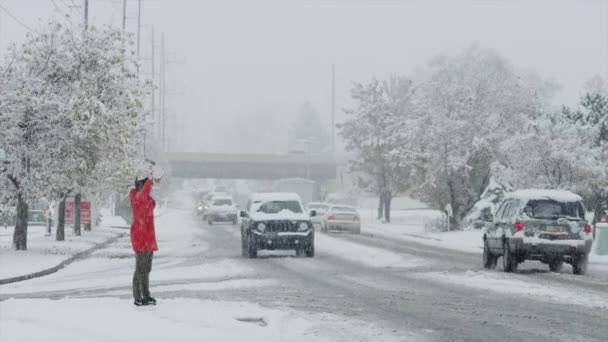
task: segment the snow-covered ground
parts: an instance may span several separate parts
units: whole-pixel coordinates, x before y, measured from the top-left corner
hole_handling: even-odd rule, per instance
[[[121,232],[108,227],[110,226],[104,222],[100,227],[94,227],[91,232],[82,230],[82,236],[74,236],[71,226],[66,226],[65,231],[65,241],[60,242],[55,240],[55,227],[53,227],[51,235],[46,235],[46,227],[42,226],[32,226],[28,227],[28,251],[15,251],[12,245],[13,228],[4,229],[0,227],[0,279],[4,279],[28,274],[44,270],[55,266],[79,252],[81,252],[116,235]]]
[[[368,322],[346,319],[330,314],[315,314],[287,309],[268,309],[257,304],[242,302],[228,302],[180,298],[167,300],[157,307],[134,307],[129,300],[114,298],[100,298],[78,299],[67,298],[60,300],[38,299],[11,299],[3,302],[0,306],[0,341],[56,341],[75,342],[98,341],[102,342],[115,341],[261,341],[269,342],[292,341],[368,341],[376,337],[384,341],[403,341],[409,338],[379,330]]]
[[[316,249],[323,253],[325,253],[349,260],[357,262],[370,267],[383,268],[389,267],[394,268],[408,268],[421,266],[425,265],[425,261],[412,255],[407,255],[400,253],[396,253],[383,249],[370,247],[359,244],[349,242],[342,240],[323,234],[316,234],[315,239]]]
[[[491,291],[497,293],[525,296],[535,300],[540,300],[563,304],[567,304],[580,305],[598,309],[608,310],[608,298],[606,298],[604,293],[594,292],[588,290],[582,291],[577,287],[560,286],[552,284],[546,284],[540,280],[531,283],[527,276],[518,274],[486,271],[470,271],[456,273],[450,272],[439,272],[417,273],[414,275],[420,278],[452,284],[462,285],[484,291]]]

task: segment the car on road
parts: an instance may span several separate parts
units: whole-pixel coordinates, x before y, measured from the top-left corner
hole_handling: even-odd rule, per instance
[[[314,257],[315,250],[314,237],[315,232],[311,217],[315,216],[316,212],[307,213],[298,193],[263,193],[261,194],[253,194],[248,202],[247,211],[241,212],[242,222],[241,229],[242,255],[251,258],[256,258],[259,250],[295,250],[298,256]]]
[[[216,195],[209,203],[206,216],[207,216],[207,221],[210,226],[217,222],[229,222],[235,225],[238,223],[238,210],[232,198],[228,196]]]
[[[202,218],[205,222],[208,218],[208,212],[210,208],[212,202],[215,197],[220,196],[226,197],[230,196],[226,193],[222,192],[209,192],[208,194],[204,196],[202,201],[199,204],[197,208],[197,212]]]
[[[592,228],[585,219],[585,210],[581,197],[571,192],[562,190],[521,190],[506,195],[504,199],[499,206],[491,222],[484,229],[483,240],[484,244],[483,261],[484,267],[490,269],[495,268],[498,258],[502,257],[504,272],[512,272],[517,270],[518,265],[526,260],[537,260],[549,265],[551,271],[560,271],[564,262],[571,264],[574,274],[582,275],[586,272],[589,254],[592,243]]]
[[[339,231],[348,231],[354,234],[360,234],[361,228],[360,215],[355,207],[347,205],[330,205],[328,210],[324,213],[322,224],[322,232]]]
[[[323,220],[325,214],[329,208],[329,204],[322,202],[312,202],[308,203],[307,208],[309,212],[315,211],[316,215],[317,216],[311,217],[311,220],[315,228],[321,228],[323,224]]]

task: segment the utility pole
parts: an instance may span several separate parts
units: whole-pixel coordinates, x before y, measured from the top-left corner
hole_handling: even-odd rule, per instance
[[[160,137],[162,144],[163,150],[167,151],[166,150],[166,110],[165,106],[166,94],[166,72],[165,74],[166,65],[165,36],[163,31],[161,34],[160,69],[159,92],[159,98],[160,132]]]
[[[332,155],[336,156],[335,155],[335,63],[332,63],[331,70],[331,141]]]
[[[122,23],[122,27],[123,33],[126,29],[126,16],[127,0],[123,0],[123,10]]]
[[[152,26],[151,39],[151,77],[152,83],[151,102],[150,113],[151,111],[151,116],[155,123],[155,128],[157,128],[159,124],[156,116],[155,107],[155,95],[156,91],[154,87],[155,87],[155,40],[154,29]]]
[[[86,31],[88,28],[88,8],[89,2],[88,0],[84,0],[84,26]]]
[[[140,45],[141,17],[141,0],[138,0],[138,9],[137,28],[137,56],[139,59],[140,55]]]

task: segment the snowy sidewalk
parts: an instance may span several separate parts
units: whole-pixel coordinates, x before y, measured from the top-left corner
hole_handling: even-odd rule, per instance
[[[114,225],[127,225],[121,218],[110,216],[108,211],[104,211],[102,222],[99,227],[94,227],[91,232],[82,230],[82,236],[76,236],[70,226],[65,227],[65,241],[55,241],[55,226],[51,235],[46,235],[46,226],[28,226],[28,249],[24,251],[17,251],[13,249],[12,242],[14,228],[0,228],[0,280],[10,278],[22,276],[42,271],[56,266],[74,256],[125,232],[110,227]]]

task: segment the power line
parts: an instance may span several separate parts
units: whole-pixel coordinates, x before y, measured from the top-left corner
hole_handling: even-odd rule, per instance
[[[65,20],[71,25],[73,25],[72,21],[70,16],[65,14],[60,7],[56,2],[55,0],[51,0],[56,9],[61,15],[64,19]]]
[[[33,29],[24,23],[14,15],[8,10],[0,3],[0,8],[14,20],[23,27],[27,29],[29,31],[31,31],[36,32]]]

